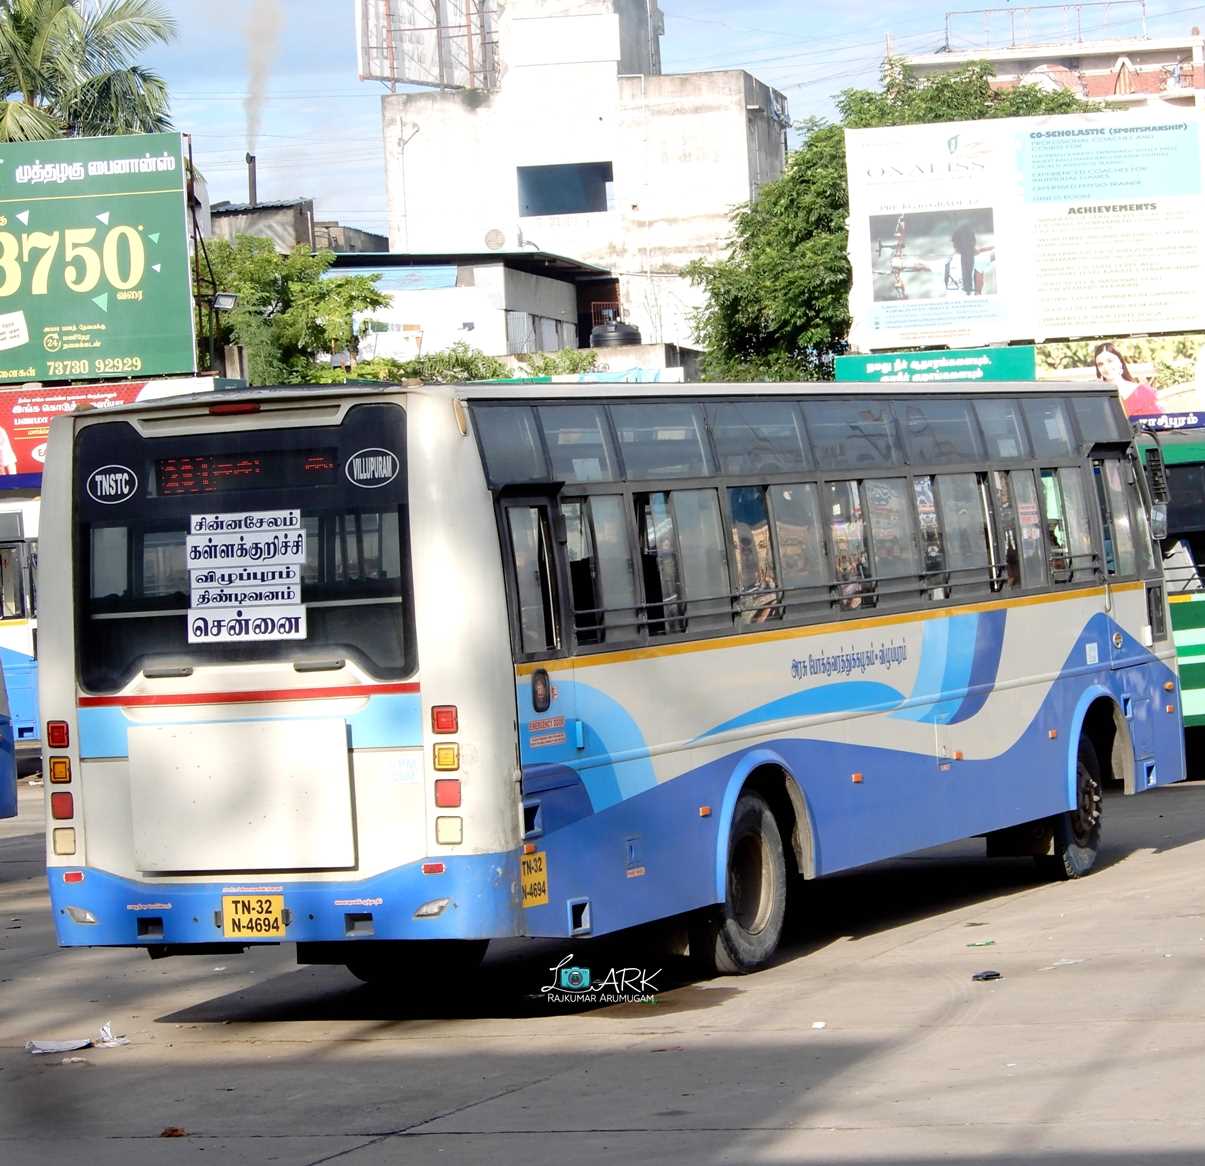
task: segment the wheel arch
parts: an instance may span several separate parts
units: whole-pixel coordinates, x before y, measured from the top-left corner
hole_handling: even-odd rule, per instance
[[[1126,794],[1137,793],[1137,769],[1129,726],[1115,695],[1105,687],[1094,683],[1081,694],[1072,719],[1072,730],[1067,739],[1067,776],[1069,805],[1075,804],[1078,745],[1081,735],[1086,735],[1094,747],[1104,780],[1120,782]]]
[[[754,789],[764,797],[773,813],[784,843],[784,850],[795,870],[805,878],[814,878],[816,873],[816,843],[812,816],[805,794],[784,759],[773,749],[758,748],[743,755],[729,777],[717,821],[715,875],[713,890],[713,902],[723,902],[726,894],[729,835],[737,802],[745,789]]]

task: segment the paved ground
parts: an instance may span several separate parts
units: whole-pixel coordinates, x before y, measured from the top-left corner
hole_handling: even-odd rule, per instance
[[[0,827],[0,1164],[276,1163],[561,1165],[597,1162],[1002,1164],[1050,1160],[1069,1166],[1178,1165],[1205,1161],[1205,993],[1205,782],[1106,804],[1107,845],[1100,870],[1077,884],[1040,884],[1027,861],[985,861],[971,842],[812,885],[779,964],[755,977],[691,983],[677,966],[626,941],[617,948],[574,949],[592,967],[656,959],[670,988],[652,1005],[626,1005],[573,1014],[549,1008],[538,996],[549,967],[570,947],[518,943],[492,953],[473,990],[448,998],[398,999],[362,986],[341,969],[298,969],[286,947],[234,957],[150,961],[139,952],[54,950],[41,864],[40,790],[23,790],[21,817]],[[130,1046],[82,1052],[82,1065],[23,1052],[25,1039],[89,1035],[108,1019]],[[971,974],[990,967],[1004,973],[995,983],[972,983]],[[188,1135],[163,1141],[166,1126]]]

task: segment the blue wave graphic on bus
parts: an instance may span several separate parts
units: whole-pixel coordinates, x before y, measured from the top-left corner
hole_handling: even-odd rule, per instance
[[[880,682],[858,680],[834,683],[782,697],[747,711],[700,734],[698,740],[730,730],[775,720],[844,712],[885,711],[902,703],[905,697],[898,689]]]
[[[965,721],[980,711],[995,685],[1004,641],[1006,609],[955,616],[927,622],[923,629],[922,650],[918,673],[907,707],[896,711],[892,716],[924,723],[951,724]],[[955,693],[960,695],[937,701],[928,699],[942,693]]]

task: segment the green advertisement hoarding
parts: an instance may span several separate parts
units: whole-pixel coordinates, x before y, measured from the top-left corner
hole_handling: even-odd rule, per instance
[[[186,176],[181,134],[166,133],[97,138],[74,138],[28,143],[0,143],[0,382],[89,380],[195,372],[196,365],[188,246]]]
[[[1033,381],[1036,376],[1035,348],[1031,344],[1004,347],[906,352],[893,352],[836,357],[836,381],[880,383],[926,383],[996,381]]]

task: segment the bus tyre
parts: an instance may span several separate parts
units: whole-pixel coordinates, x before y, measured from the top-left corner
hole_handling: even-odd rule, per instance
[[[783,845],[777,823],[766,801],[756,792],[744,792],[737,801],[729,836],[725,902],[698,914],[692,920],[690,939],[691,958],[704,974],[743,974],[762,968],[774,954],[781,936],[786,904],[786,868]]]
[[[1074,879],[1087,874],[1095,863],[1101,838],[1102,788],[1099,764],[1094,746],[1088,737],[1081,735],[1078,746],[1076,796],[1076,806],[1073,810],[1056,816],[1053,821],[1053,855],[1039,859],[1039,864],[1050,876],[1060,879]]]
[[[365,943],[363,951],[347,961],[346,966],[353,976],[369,985],[401,989],[421,986],[429,993],[460,984],[477,970],[485,955],[488,944],[487,940],[433,940],[389,945],[389,951],[374,951]]]

